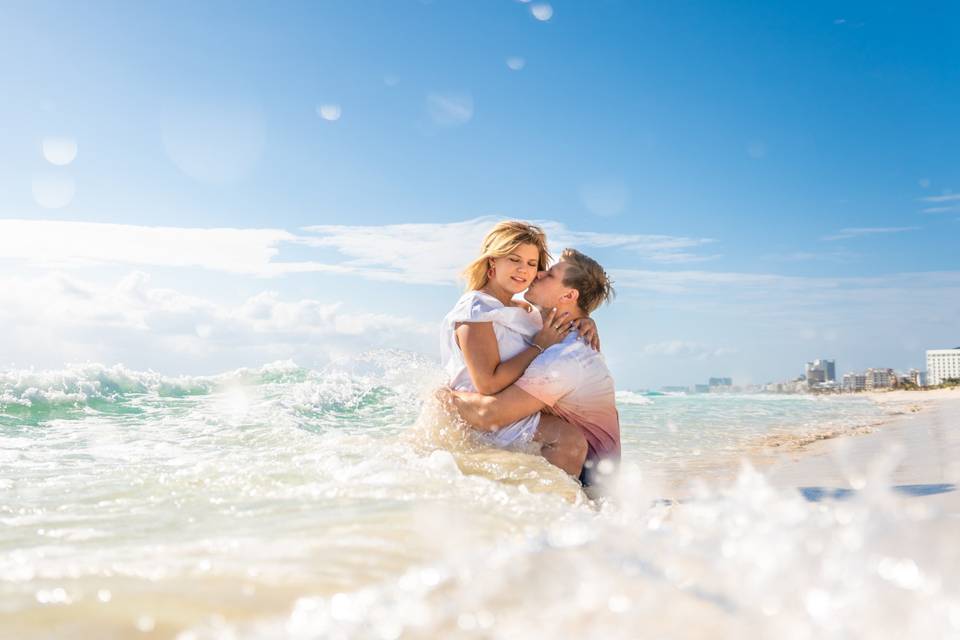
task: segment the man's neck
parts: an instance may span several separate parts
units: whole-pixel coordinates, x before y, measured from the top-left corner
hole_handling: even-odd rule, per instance
[[[567,322],[581,318],[588,317],[576,304],[571,305],[557,305],[557,318],[565,312],[569,313],[566,319]],[[552,308],[550,307],[539,307],[543,319],[545,322]]]

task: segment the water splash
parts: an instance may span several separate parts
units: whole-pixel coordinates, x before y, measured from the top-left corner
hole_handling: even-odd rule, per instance
[[[288,361],[211,376],[168,376],[116,366],[80,365],[57,371],[0,372],[0,525],[0,583],[4,590],[0,627],[11,638],[47,637],[55,627],[90,637],[155,635],[180,638],[531,637],[581,636],[635,637],[636,631],[667,637],[950,637],[960,631],[958,522],[915,498],[887,490],[896,460],[879,461],[842,500],[823,492],[815,503],[798,490],[775,488],[748,466],[731,483],[708,477],[678,496],[654,474],[660,449],[689,463],[696,447],[710,455],[744,436],[814,420],[854,423],[870,413],[859,405],[809,399],[657,397],[647,404],[623,403],[625,459],[612,497],[598,503],[586,501],[575,484],[530,452],[489,451],[431,402],[440,371],[430,359],[382,350],[310,370]]]

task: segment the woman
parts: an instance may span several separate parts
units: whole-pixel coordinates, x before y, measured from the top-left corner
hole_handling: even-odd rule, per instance
[[[517,221],[498,223],[484,239],[480,256],[464,270],[468,288],[445,318],[442,357],[450,388],[493,395],[514,383],[534,359],[547,348],[561,341],[571,329],[580,328],[580,322],[565,322],[566,314],[556,318],[552,310],[544,323],[539,311],[524,302],[513,300],[514,296],[526,290],[539,271],[547,269],[549,260],[545,235],[539,227]],[[533,440],[542,416],[537,413],[485,436],[497,447],[523,446]],[[585,338],[597,347],[594,321],[587,318],[582,328]],[[550,460],[547,450],[552,443],[539,438],[545,446],[544,455]],[[550,438],[556,438],[557,428],[551,424]],[[579,433],[578,428],[562,423],[566,427]]]

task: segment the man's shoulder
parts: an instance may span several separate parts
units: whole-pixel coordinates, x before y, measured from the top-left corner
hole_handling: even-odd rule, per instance
[[[566,340],[549,347],[535,359],[534,364],[538,366],[551,369],[558,375],[561,371],[568,373],[582,370],[586,367],[594,365],[599,354],[578,337],[571,340]],[[602,356],[599,361],[603,361]]]

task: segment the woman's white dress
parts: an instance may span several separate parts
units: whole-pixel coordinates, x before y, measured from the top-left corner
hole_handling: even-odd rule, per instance
[[[495,297],[480,291],[469,291],[462,296],[443,320],[443,331],[444,337],[441,350],[441,358],[449,385],[453,390],[476,391],[457,341],[455,332],[458,324],[473,322],[492,322],[499,349],[500,361],[505,362],[528,347],[528,342],[542,327],[542,318],[537,310],[530,311],[518,306],[505,306]],[[496,446],[504,447],[529,443],[532,439],[540,420],[540,412],[483,436]]]

